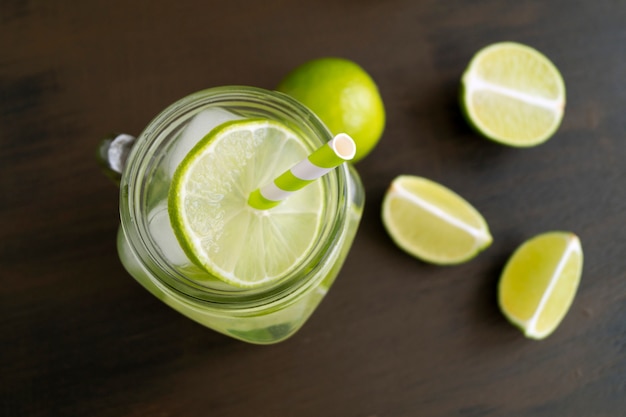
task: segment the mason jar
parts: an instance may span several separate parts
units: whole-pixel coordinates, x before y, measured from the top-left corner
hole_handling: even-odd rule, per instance
[[[119,257],[126,270],[146,289],[169,306],[206,327],[249,343],[268,344],[279,342],[293,335],[305,322],[319,304],[339,273],[355,236],[364,205],[364,189],[355,168],[346,162],[321,178],[324,199],[321,226],[310,250],[286,276],[276,282],[256,288],[240,288],[232,286],[213,276],[187,259],[172,230],[169,221],[167,198],[173,172],[184,156],[194,145],[183,132],[196,127],[190,125],[201,116],[205,119],[204,129],[232,120],[270,119],[281,123],[294,131],[307,149],[315,150],[332,139],[331,133],[311,111],[287,95],[252,87],[226,86],[201,91],[179,100],[160,113],[136,139],[128,135],[118,135],[101,146],[101,155],[111,172],[120,172],[120,226],[117,239]]]

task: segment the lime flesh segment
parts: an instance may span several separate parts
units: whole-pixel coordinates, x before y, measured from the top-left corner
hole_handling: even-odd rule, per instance
[[[563,116],[565,104],[565,87],[561,74],[551,61],[538,51],[528,46],[512,42],[495,43],[484,48],[474,56],[462,78],[462,105],[469,122],[480,133],[488,138],[507,145],[519,147],[530,147],[544,142],[552,136],[558,128]]]
[[[186,254],[195,264],[216,277],[234,286],[245,288],[255,287],[277,281],[289,274],[310,251],[316,241],[323,211],[321,182],[316,182],[295,193],[272,210],[261,211],[250,207],[247,202],[250,192],[265,184],[307,156],[309,152],[294,133],[284,125],[268,120],[247,120],[229,122],[218,126],[208,134],[190,151],[175,172],[168,198],[168,208],[173,229],[180,244]]]
[[[549,232],[537,236],[527,241],[516,250],[506,265],[501,277],[498,290],[499,304],[503,314],[529,338],[542,339],[551,334],[558,326],[565,316],[573,301],[582,274],[583,255],[580,241],[576,235],[568,232]]]
[[[468,260],[490,245],[492,240],[487,224],[479,212],[461,197],[444,186],[424,178],[413,176],[398,176],[392,183],[385,196],[382,212],[383,222],[387,231],[397,245],[410,254],[424,261],[437,264],[457,264]]]

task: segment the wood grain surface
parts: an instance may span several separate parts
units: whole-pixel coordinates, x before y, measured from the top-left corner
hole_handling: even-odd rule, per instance
[[[404,417],[419,416],[584,417],[626,416],[626,2],[613,0],[479,1],[394,0],[242,1],[0,0],[0,415],[5,416],[279,416]],[[140,287],[121,267],[115,249],[118,191],[97,166],[94,153],[101,137],[114,130],[137,134],[164,107],[187,94],[207,87],[234,84],[273,88],[287,72],[308,59],[335,55],[359,62],[378,83],[388,115],[384,137],[374,152],[357,166],[366,187],[367,201],[362,225],[342,273],[323,303],[301,331],[285,343],[264,347],[244,344],[206,329],[171,310]],[[539,147],[521,150],[504,147],[479,138],[462,119],[457,100],[461,74],[475,51],[488,44],[506,40],[523,42],[544,52],[562,71],[569,97],[562,127],[552,139]],[[421,175],[445,184],[469,200],[487,219],[494,237],[493,245],[473,261],[454,267],[429,266],[406,255],[394,246],[380,222],[380,205],[388,183],[399,174]],[[573,306],[558,331],[542,342],[527,340],[503,318],[496,305],[496,283],[506,259],[521,242],[539,232],[569,229],[580,236],[585,256],[583,279]]]

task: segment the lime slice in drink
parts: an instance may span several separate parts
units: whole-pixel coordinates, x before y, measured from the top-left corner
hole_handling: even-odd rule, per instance
[[[444,186],[424,178],[412,176],[398,176],[391,184],[383,201],[382,218],[387,231],[398,246],[410,254],[424,261],[437,264],[456,264],[469,260],[491,244],[492,240],[487,224],[481,214],[464,199]]]
[[[580,241],[576,235],[568,232],[549,232],[537,236],[523,243],[514,253],[504,268],[499,284],[498,294],[500,309],[509,321],[521,329],[528,338],[543,339],[552,333],[562,321],[573,301],[581,276],[583,261],[583,255]]]
[[[518,147],[530,147],[544,142],[554,134],[562,120],[565,104],[565,86],[560,73],[550,60],[533,48],[518,43],[504,42],[490,45],[479,51],[472,59],[462,78],[462,107],[471,125],[480,133],[488,138],[506,145]]]
[[[307,156],[309,152],[292,130],[274,121],[253,119],[228,122],[216,127],[188,153],[174,174],[168,198],[168,210],[175,235],[186,254],[195,264],[220,279],[234,286],[245,288],[255,287],[279,280],[289,274],[309,252],[318,239],[322,213],[322,184],[317,181],[298,191],[273,209],[264,211],[254,209],[247,204],[249,193],[265,184]]]

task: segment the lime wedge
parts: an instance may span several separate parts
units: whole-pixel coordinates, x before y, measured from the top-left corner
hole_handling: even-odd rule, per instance
[[[561,123],[565,105],[565,86],[560,73],[550,60],[538,51],[528,46],[511,42],[491,44],[479,51],[472,59],[462,78],[462,106],[471,125],[483,136],[506,145],[518,147],[529,147],[543,143],[553,135]]]
[[[583,256],[580,241],[576,235],[568,232],[547,232],[528,240],[517,249],[507,263],[500,279],[498,292],[500,309],[509,321],[521,329],[528,338],[543,339],[553,332],[565,316],[573,301],[582,274]]]
[[[309,152],[294,132],[278,122],[254,119],[228,122],[216,127],[189,152],[175,171],[168,197],[168,208],[171,224],[182,249],[195,264],[216,277],[236,287],[245,288],[255,287],[277,281],[289,274],[309,252],[316,243],[323,212],[321,182],[315,182],[294,194],[273,209],[262,211],[251,208],[247,203],[250,192],[265,184],[307,156]]]
[[[444,186],[424,178],[412,176],[399,176],[391,183],[383,202],[382,217],[386,230],[398,246],[410,254],[424,261],[437,264],[456,264],[469,260],[491,244],[492,240],[487,224],[481,214],[464,199]]]

